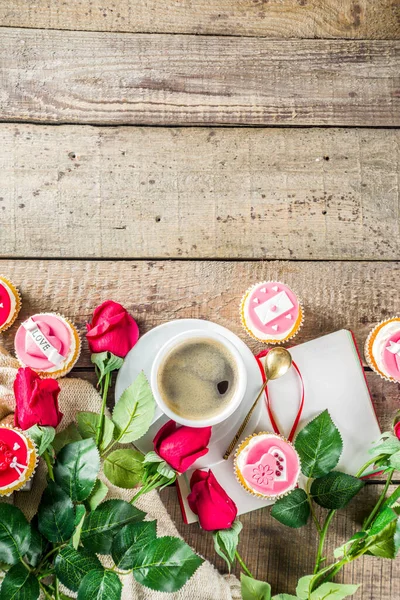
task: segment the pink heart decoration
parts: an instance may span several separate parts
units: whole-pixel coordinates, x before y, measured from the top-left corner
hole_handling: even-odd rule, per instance
[[[256,463],[246,465],[243,470],[243,476],[253,487],[255,484],[259,487],[268,491],[272,490],[274,486],[276,468],[276,459],[269,454],[264,454],[260,460]]]
[[[61,354],[62,344],[61,340],[51,334],[51,330],[47,323],[40,321],[34,321],[38,326],[40,330],[53,347]],[[32,340],[27,333],[25,340],[25,350],[28,355],[33,356],[41,358],[46,356],[36,343]]]

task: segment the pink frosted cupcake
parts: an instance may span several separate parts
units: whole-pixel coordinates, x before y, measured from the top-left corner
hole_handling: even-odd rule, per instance
[[[250,336],[264,343],[273,344],[283,343],[297,334],[303,322],[303,309],[300,301],[294,292],[286,285],[279,282],[268,281],[255,284],[249,288],[242,299],[240,310],[242,325]]]
[[[21,301],[19,293],[17,289],[13,284],[13,283],[3,276],[0,276],[0,332],[4,331],[7,329],[13,324],[17,317],[21,307]]]
[[[28,435],[20,430],[5,426],[0,426],[0,496],[7,496],[25,486],[32,477],[36,468],[38,459],[37,453],[35,445]]]
[[[81,345],[79,335],[74,325],[62,316],[54,313],[41,313],[33,316],[22,323],[17,332],[15,339],[15,347],[17,358],[23,366],[31,368],[43,377],[50,377],[57,378],[63,376],[71,370],[79,357]]]
[[[371,368],[383,378],[389,381],[396,382],[400,382],[400,316],[383,321],[372,330],[367,339],[365,347],[365,353],[366,359]]]
[[[263,432],[246,438],[239,447],[236,453],[234,463],[235,474],[238,481],[247,492],[253,495],[264,498],[277,499],[287,494],[296,488],[300,474],[300,459],[293,445],[284,438],[274,433]]]

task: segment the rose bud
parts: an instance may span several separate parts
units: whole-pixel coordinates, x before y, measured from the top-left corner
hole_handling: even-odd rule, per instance
[[[58,397],[60,390],[58,382],[54,379],[50,378],[42,379],[30,368],[19,368],[14,383],[14,391],[16,403],[14,418],[14,425],[24,430],[28,429],[36,424],[43,426],[50,426],[56,428],[59,424],[63,416],[58,407]]]
[[[395,424],[394,429],[394,433],[399,440],[400,440],[400,421],[399,421]]]
[[[159,430],[153,441],[155,452],[164,460],[176,471],[180,473],[184,472],[199,458],[207,454],[208,450],[207,446],[210,440],[212,427],[194,428],[186,426],[178,426],[174,421],[170,420]]]
[[[109,352],[123,359],[136,343],[139,337],[139,331],[138,326],[133,318],[122,305],[112,301],[106,301],[94,310],[92,321],[87,324],[87,332],[86,336],[92,353]]]
[[[223,529],[229,529],[232,525],[237,515],[237,509],[236,505],[223,489],[216,479],[211,470],[207,471],[196,470],[193,474],[190,482],[191,492],[187,499],[190,507],[193,512],[198,515],[200,526],[205,530],[211,531]]]

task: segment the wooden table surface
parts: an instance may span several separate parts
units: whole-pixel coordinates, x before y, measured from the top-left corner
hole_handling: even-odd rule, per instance
[[[138,320],[142,333],[167,320],[186,317],[207,318],[232,329],[257,352],[262,346],[242,334],[238,318],[238,303],[245,288],[258,280],[276,278],[294,286],[305,302],[307,318],[297,341],[301,342],[343,327],[352,328],[360,345],[376,322],[400,312],[399,128],[400,122],[400,0],[260,0],[72,0],[63,3],[54,0],[0,2],[0,271],[19,284],[24,300],[20,319],[42,310],[59,311],[75,320],[82,334],[93,308],[108,297],[122,302]],[[240,551],[256,577],[269,580],[275,592],[293,592],[297,578],[311,571],[317,538],[311,526],[289,532],[264,509],[244,516]],[[400,563],[365,557],[349,566],[339,580],[364,584],[356,600],[398,600]],[[362,501],[336,516],[328,551],[349,537],[382,488],[382,481],[373,481],[361,495]],[[211,535],[183,524],[173,487],[161,493],[180,531],[191,544],[224,572],[226,566],[213,552]],[[399,402],[399,385],[386,383],[364,367],[382,428],[388,427]],[[72,374],[94,380],[87,347]],[[11,350],[15,328],[3,336]]]

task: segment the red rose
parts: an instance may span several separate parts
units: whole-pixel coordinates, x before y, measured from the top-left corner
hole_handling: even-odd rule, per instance
[[[92,353],[110,352],[117,356],[124,358],[129,351],[136,343],[139,337],[139,331],[138,326],[133,318],[122,305],[112,301],[106,301],[95,309],[93,315],[92,322],[87,324],[87,332],[86,336]]]
[[[170,420],[159,430],[153,441],[155,452],[164,460],[176,471],[180,473],[184,472],[199,458],[207,454],[208,450],[207,446],[211,436],[212,427],[195,428],[184,426],[178,426],[174,421]]]
[[[400,421],[399,421],[395,424],[394,429],[394,433],[399,440],[400,440]]]
[[[223,489],[216,479],[211,470],[207,471],[196,470],[193,474],[190,482],[191,492],[187,499],[191,509],[199,518],[200,526],[205,530],[212,531],[222,529],[229,529],[232,525],[237,515],[237,509],[236,505]]]
[[[60,422],[63,416],[58,407],[58,397],[60,390],[58,382],[54,379],[49,378],[41,379],[31,368],[19,368],[14,384],[14,392],[16,401],[16,405],[14,419],[14,425],[24,430],[28,429],[34,425],[49,426],[56,428]]]

